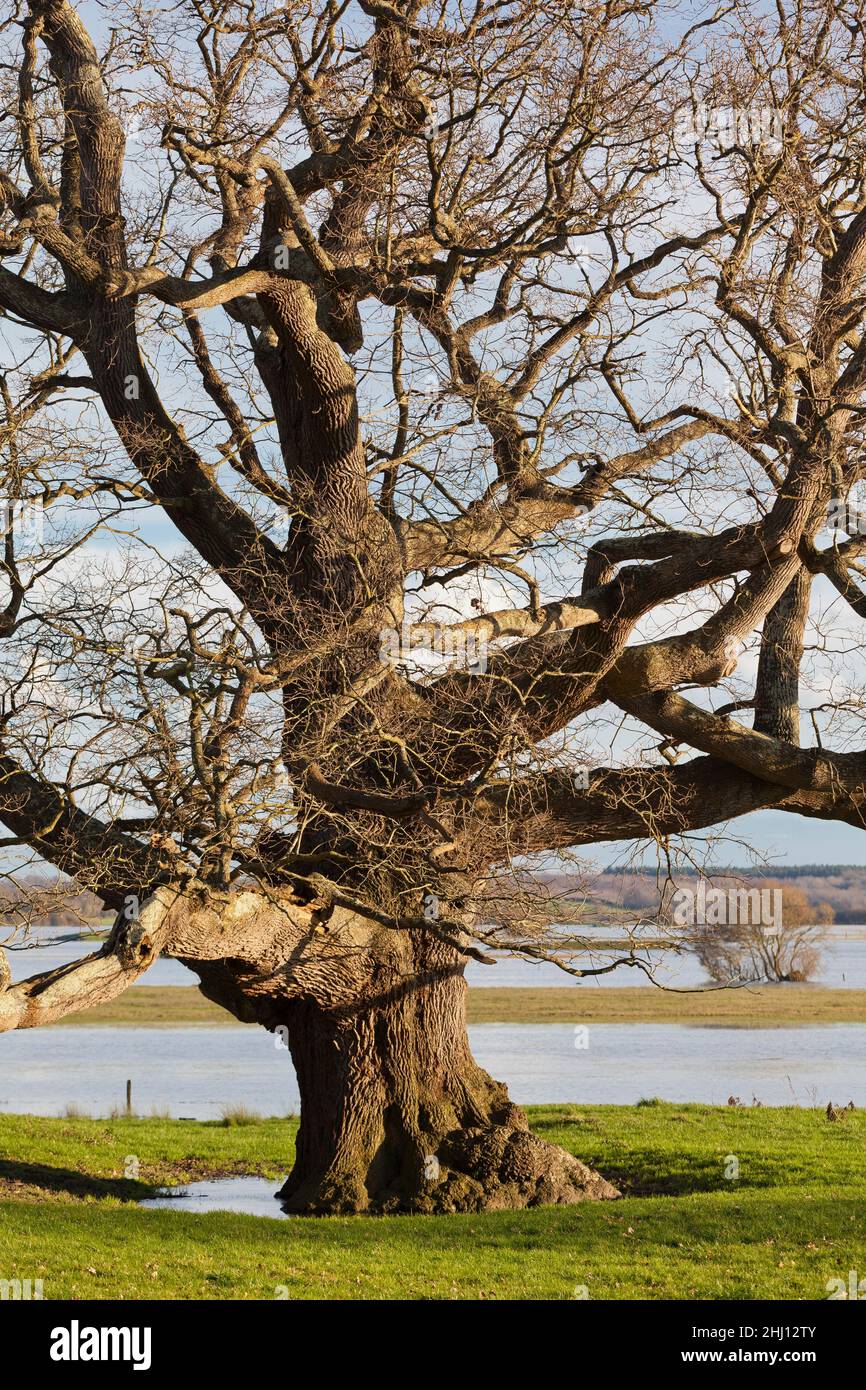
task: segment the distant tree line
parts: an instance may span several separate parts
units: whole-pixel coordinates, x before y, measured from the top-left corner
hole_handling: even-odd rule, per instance
[[[866,866],[812,865],[765,869],[736,866],[708,865],[699,875],[709,882],[720,887],[735,883],[765,884],[770,880],[796,884],[806,897],[817,905],[826,904],[833,912],[829,919],[824,911],[815,921],[834,921],[841,924],[866,923]],[[591,903],[628,909],[654,918],[663,908],[663,890],[668,897],[672,891],[663,871],[653,869],[610,870],[580,881],[580,892]],[[690,870],[675,875],[676,887],[687,887],[697,882],[698,872]],[[557,891],[564,891],[564,875],[563,882],[557,884]]]
[[[62,926],[91,924],[100,920],[105,911],[103,901],[90,891],[80,889],[72,880],[61,876],[46,876],[17,880],[11,879],[0,886],[0,926],[12,928],[30,925]]]

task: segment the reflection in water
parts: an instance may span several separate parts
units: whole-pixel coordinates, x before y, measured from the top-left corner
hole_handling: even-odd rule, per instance
[[[730,1094],[772,1105],[866,1104],[866,1024],[830,1024],[768,1029],[700,1027],[666,1024],[591,1024],[584,1039],[571,1025],[483,1024],[469,1028],[474,1055],[495,1077],[507,1083],[517,1103],[634,1103],[642,1097],[724,1104]],[[0,1035],[0,1111],[61,1115],[69,1105],[98,1116],[123,1107],[127,1077],[132,1079],[134,1107],[141,1116],[157,1112],[194,1119],[219,1120],[225,1107],[242,1105],[262,1115],[282,1115],[299,1110],[298,1088],[287,1052],[274,1046],[273,1036],[258,1028],[135,1028],[83,1027],[18,1031]]]

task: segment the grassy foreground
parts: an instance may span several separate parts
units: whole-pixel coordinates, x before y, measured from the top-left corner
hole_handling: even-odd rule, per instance
[[[158,1184],[232,1173],[256,1173],[276,1182],[290,1162],[296,1123],[277,1119],[234,1125],[158,1120],[93,1120],[0,1116],[0,1279],[42,1279],[45,1298],[296,1299],[681,1299],[826,1299],[828,1279],[866,1268],[866,1181],[862,1167],[866,1117],[857,1112],[830,1124],[821,1112],[789,1108],[729,1109],[652,1102],[634,1107],[537,1107],[529,1111],[534,1129],[599,1168],[628,1194],[618,1202],[466,1216],[274,1220],[226,1213],[195,1215],[178,1210],[142,1211],[133,1204]],[[139,1161],[139,1180],[124,1177],[131,1155]]]
[[[530,988],[472,988],[468,996],[469,1023],[506,1022],[534,1024],[555,1023],[618,1023],[673,1022],[735,1026],[781,1026],[804,1023],[866,1022],[866,991],[789,984],[677,994],[647,987],[598,988],[589,983],[570,987]],[[184,1026],[188,1025],[241,1026],[228,1013],[206,999],[195,987],[136,986],[111,1002],[61,1020],[61,1026]]]

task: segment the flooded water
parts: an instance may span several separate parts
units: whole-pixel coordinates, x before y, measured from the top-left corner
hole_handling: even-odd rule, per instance
[[[768,1105],[866,1104],[866,1024],[830,1024],[768,1029],[728,1028],[666,1024],[592,1024],[583,1035],[570,1025],[482,1024],[469,1028],[474,1055],[493,1076],[507,1083],[517,1103],[633,1103],[644,1097],[723,1104],[732,1093],[749,1105],[754,1097]],[[0,1035],[0,1111],[61,1115],[69,1106],[99,1117],[123,1108],[127,1078],[133,1081],[133,1106],[137,1114],[163,1113],[176,1118],[219,1119],[226,1110],[240,1105],[265,1116],[298,1112],[299,1094],[289,1055],[260,1028],[140,1028],[78,1027],[21,1031]]]
[[[633,1103],[644,1097],[723,1104],[732,1093],[750,1104],[754,1095],[766,1104],[866,1103],[866,1021],[861,1024],[824,1024],[770,1029],[728,1028],[666,1024],[593,1024],[586,1032],[587,1048],[571,1025],[484,1024],[469,1029],[475,1056],[494,1076],[506,1082],[518,1103]],[[62,1114],[69,1106],[99,1116],[124,1107],[126,1079],[133,1080],[133,1105],[138,1114],[160,1113],[196,1119],[219,1119],[225,1109],[242,1105],[263,1115],[294,1113],[300,1103],[289,1055],[270,1035],[259,1029],[81,1027],[31,1030],[0,1035],[0,1111]],[[471,963],[466,974],[472,986],[569,987],[579,990],[650,984],[641,970],[628,969],[576,983],[552,964],[511,959],[489,966]],[[837,928],[826,946],[820,983],[843,988],[866,988],[866,940],[856,938],[862,927]],[[43,949],[10,951],[13,974],[17,978],[79,958],[95,949],[94,943],[73,940],[67,927],[39,931]],[[692,955],[650,952],[659,980],[681,987],[704,984],[704,973]],[[190,986],[195,977],[176,962],[161,959],[141,980],[146,985]]]
[[[816,984],[845,988],[866,988],[866,938],[866,926],[845,926],[834,929],[823,950],[822,967],[815,979]],[[70,928],[40,928],[34,934],[35,941],[25,949],[10,949],[8,956],[14,979],[51,969],[81,958],[97,949],[98,943],[57,938],[70,938]],[[491,967],[470,961],[466,972],[468,981],[475,987],[565,987],[573,980],[553,963],[504,958]],[[694,987],[706,983],[705,972],[692,954],[642,948],[639,955],[653,966],[655,978],[660,982],[675,987]],[[193,974],[175,960],[159,959],[136,984],[151,986],[188,986],[196,982]],[[614,988],[626,986],[652,986],[642,969],[623,967],[610,974],[585,978],[581,988]],[[592,950],[581,961],[587,969],[610,963],[610,954]],[[614,929],[600,928],[596,931],[609,941]]]
[[[842,927],[824,944],[821,967],[813,982],[825,986],[845,988],[866,988],[866,939],[859,939],[846,933],[865,933],[866,927]],[[465,977],[473,987],[567,987],[574,979],[552,963],[503,958],[494,967],[470,961]],[[709,982],[705,971],[692,953],[646,948],[637,951],[638,955],[651,966],[655,980],[665,985],[678,988],[699,987]],[[585,977],[579,988],[655,987],[643,969],[624,965],[609,974]],[[613,958],[610,952],[590,951],[578,961],[571,962],[587,969],[602,967],[610,963]],[[611,931],[604,931],[605,936],[610,940]]]
[[[139,1205],[147,1209],[167,1208],[172,1210],[199,1214],[212,1211],[222,1210],[287,1219],[275,1195],[278,1189],[277,1180],[245,1176],[241,1177],[196,1182],[183,1187],[178,1187],[159,1197],[142,1201]]]

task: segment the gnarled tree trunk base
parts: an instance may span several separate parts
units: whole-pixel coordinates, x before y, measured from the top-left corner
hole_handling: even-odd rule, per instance
[[[575,1157],[523,1129],[503,1124],[456,1131],[444,1137],[436,1154],[428,1155],[416,1182],[398,1181],[378,1190],[368,1184],[327,1179],[297,1186],[291,1178],[277,1194],[286,1213],[312,1215],[367,1213],[452,1213],[523,1209],[543,1205],[572,1204],[588,1200],[610,1200],[621,1195],[613,1185]]]
[[[285,1035],[300,1089],[301,1113],[294,1168],[278,1195],[288,1213],[307,1214],[476,1212],[615,1198],[619,1191],[574,1156],[530,1133],[525,1114],[509,1100],[507,1089],[477,1065],[470,1050],[465,1021],[465,957],[452,943],[439,940],[426,930],[392,930],[348,912],[319,913],[290,903],[268,902],[246,890],[223,904],[182,905],[182,922],[174,925],[174,954],[194,966],[205,993],[241,1018]]]
[[[496,1125],[485,1128],[470,1129],[447,1136],[440,1147],[440,1154],[446,1165],[444,1182],[415,1210],[446,1211],[470,1211],[509,1209],[617,1198],[620,1194],[614,1186],[575,1157],[525,1130]]]
[[[279,1195],[287,1212],[300,1214],[476,1212],[615,1198],[617,1189],[575,1157],[531,1133],[524,1113],[510,1101],[506,1088],[483,1071],[472,1057],[465,1028],[463,971],[452,964],[426,973],[359,1010],[327,1012],[308,1001],[289,1004],[284,1014],[301,1093],[301,1117],[295,1168]]]

